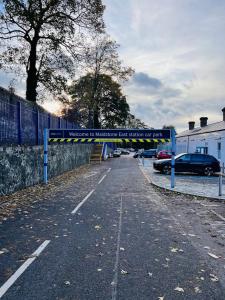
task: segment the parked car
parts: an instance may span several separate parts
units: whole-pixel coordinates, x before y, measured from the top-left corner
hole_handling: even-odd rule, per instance
[[[157,155],[157,159],[170,159],[172,155],[169,151],[163,150],[161,151],[159,151]]]
[[[210,155],[204,154],[194,154],[182,153],[184,154],[177,155],[175,158],[175,171],[178,172],[186,172],[190,173],[191,172],[205,175],[206,176],[212,176],[215,172],[219,172],[220,170],[220,164],[218,160],[214,157]],[[154,162],[153,165],[154,169],[159,171],[167,175],[171,173],[171,159],[162,159],[164,160],[159,160]]]
[[[140,155],[140,157],[149,158],[156,157],[157,155],[157,150],[155,149],[150,149],[148,150],[144,150]]]
[[[129,155],[131,153],[126,149],[121,149],[121,154],[124,155]]]
[[[114,150],[113,155],[113,157],[120,157],[121,155],[121,151],[117,149],[118,150]]]

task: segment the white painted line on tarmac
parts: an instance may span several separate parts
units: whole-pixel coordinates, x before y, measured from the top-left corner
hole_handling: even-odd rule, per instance
[[[114,275],[112,283],[111,282],[112,288],[112,295],[111,299],[114,300],[116,300],[117,296],[118,280],[118,274],[119,260],[120,246],[121,240],[122,224],[123,206],[123,199],[121,194],[120,203],[120,209],[119,224],[117,240],[116,260],[115,262],[114,269]]]
[[[100,180],[98,183],[99,184],[105,179],[106,175],[106,173]]]
[[[151,182],[151,180],[150,179],[144,171],[142,167],[140,167],[140,169],[143,175],[150,184]]]
[[[0,298],[2,298],[2,297],[7,291],[15,282],[23,273],[31,264],[41,253],[47,246],[50,242],[50,240],[47,240],[43,242],[31,256],[31,257],[27,259],[15,273],[1,286],[0,291]]]
[[[85,198],[81,201],[71,213],[71,214],[75,214],[80,208],[87,200],[92,194],[95,190],[94,188]]]
[[[201,206],[206,207],[219,207],[219,205],[215,204],[216,205],[212,204],[213,205],[209,204],[206,204],[200,203]]]
[[[225,221],[225,218],[221,215],[215,211],[211,209],[210,211],[223,221]]]

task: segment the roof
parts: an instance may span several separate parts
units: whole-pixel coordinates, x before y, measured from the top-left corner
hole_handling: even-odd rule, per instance
[[[221,131],[224,131],[225,129],[225,121],[220,121],[222,122],[219,122],[207,125],[208,126],[194,128],[193,130],[187,130],[182,132],[175,136],[178,138],[179,137],[183,137],[195,135],[198,135],[206,133]]]

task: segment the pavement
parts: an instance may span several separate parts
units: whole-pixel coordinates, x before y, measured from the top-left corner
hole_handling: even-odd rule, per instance
[[[150,184],[148,175],[131,156],[110,159],[99,166],[91,166],[82,176],[54,191],[46,192],[44,199],[35,200],[29,207],[18,208],[0,224],[0,298],[6,300],[48,300],[125,299],[144,299],[173,300],[180,299],[225,300],[225,265],[224,244],[225,234],[224,229],[225,223],[215,215],[211,215],[212,206],[218,209],[218,205],[205,200],[204,205],[195,199],[184,198],[159,191]]]
[[[170,175],[165,175],[153,169],[153,163],[154,159],[144,159],[144,167],[146,171],[149,175],[153,184],[159,187],[178,192],[201,197],[206,197],[212,199],[212,198],[216,199],[225,200],[225,179],[223,178],[222,196],[218,196],[219,192],[219,180],[218,176],[213,176],[209,177],[192,174],[176,174],[175,188],[171,190]],[[140,158],[138,163],[142,164],[143,162]]]

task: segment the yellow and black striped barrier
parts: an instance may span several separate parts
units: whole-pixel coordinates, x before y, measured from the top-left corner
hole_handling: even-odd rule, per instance
[[[126,142],[127,143],[132,142],[137,143],[135,142],[140,142],[142,143],[147,142],[164,143],[172,141],[169,139],[98,139],[92,138],[94,139],[88,138],[89,139],[83,138],[80,139],[76,138],[50,138],[47,140],[51,143],[91,143],[111,142],[118,143]]]

